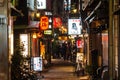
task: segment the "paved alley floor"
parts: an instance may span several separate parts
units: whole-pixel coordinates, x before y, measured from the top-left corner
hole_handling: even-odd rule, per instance
[[[53,59],[52,62],[53,65],[47,72],[40,74],[44,76],[44,78],[39,79],[42,80],[89,80],[87,79],[80,79],[81,76],[78,77],[77,74],[76,76],[74,72],[75,70],[71,62],[62,60],[60,59]]]

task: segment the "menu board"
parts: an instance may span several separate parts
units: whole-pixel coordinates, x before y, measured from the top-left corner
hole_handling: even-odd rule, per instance
[[[32,57],[31,60],[31,69],[33,69],[35,71],[42,71],[43,67],[42,63],[43,65],[42,60],[42,58],[40,57]]]

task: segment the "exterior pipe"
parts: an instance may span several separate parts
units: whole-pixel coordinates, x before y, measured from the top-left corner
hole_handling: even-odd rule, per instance
[[[95,12],[100,6],[102,2],[101,0],[95,8],[90,14],[84,21],[87,21]]]
[[[113,70],[114,72],[113,67],[114,61],[113,63],[114,59],[113,61],[114,57],[113,59],[114,55],[113,50],[114,45],[113,47],[113,33],[114,35],[113,30],[114,30],[113,27],[113,0],[109,0],[109,23],[108,36],[108,70],[109,80],[113,80],[113,73],[114,75]]]

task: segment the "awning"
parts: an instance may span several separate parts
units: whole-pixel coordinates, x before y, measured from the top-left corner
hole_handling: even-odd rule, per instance
[[[11,8],[11,16],[24,16],[24,15],[21,11],[16,8],[11,4],[10,6]]]

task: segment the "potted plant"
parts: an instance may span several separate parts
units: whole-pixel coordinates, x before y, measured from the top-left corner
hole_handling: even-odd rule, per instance
[[[85,72],[89,75],[90,79],[91,80],[92,80],[93,72],[93,66],[91,65],[86,65],[85,70]]]
[[[12,62],[11,65],[11,80],[20,80],[21,74],[21,67],[23,63],[24,58],[23,57],[22,53],[20,52],[24,49],[22,49],[23,47],[18,45],[15,47],[14,54],[12,55],[11,62]]]

